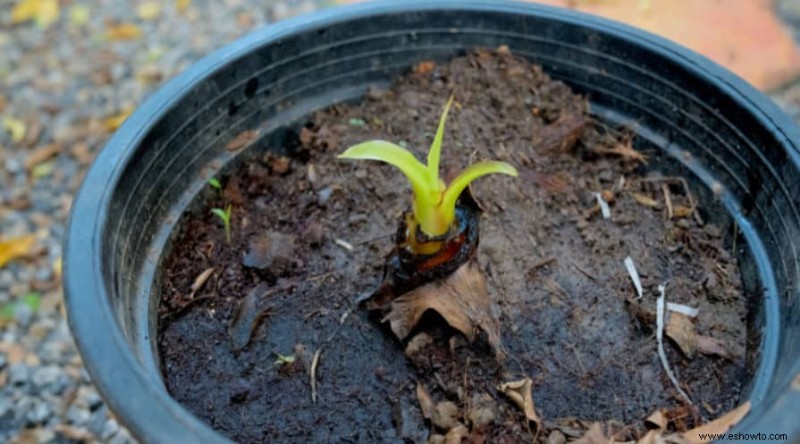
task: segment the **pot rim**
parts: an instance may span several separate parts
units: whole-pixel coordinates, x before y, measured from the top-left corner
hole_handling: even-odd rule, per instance
[[[102,238],[113,191],[140,143],[151,128],[185,97],[194,86],[231,62],[257,48],[283,38],[351,20],[390,13],[437,10],[461,10],[531,15],[596,30],[640,45],[698,75],[709,79],[757,119],[781,142],[797,169],[800,169],[800,149],[791,141],[800,141],[800,128],[767,97],[740,78],[705,57],[654,34],[623,24],[580,12],[543,5],[502,0],[407,0],[402,2],[380,0],[372,2],[330,8],[275,23],[253,31],[196,62],[160,88],[139,106],[107,142],[89,170],[73,203],[65,245],[64,289],[69,324],[86,367],[102,397],[132,434],[144,442],[186,442],[231,443],[229,439],[214,430],[179,404],[141,366],[115,320],[104,282],[106,267],[102,262]],[[794,382],[787,380],[785,393],[779,396],[775,404],[756,415],[751,414],[732,431],[742,431],[758,419],[760,427],[771,427],[774,432],[788,433],[791,440],[800,438],[800,424],[781,417],[781,412],[800,410],[800,389],[792,388],[798,384],[799,373]],[[119,383],[127,386],[124,391],[114,389]]]

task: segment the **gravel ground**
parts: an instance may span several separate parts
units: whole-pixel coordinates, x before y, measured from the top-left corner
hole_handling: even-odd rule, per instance
[[[39,0],[43,3],[61,4],[59,19],[50,24],[45,14],[37,20],[12,25],[12,10],[18,0],[0,0],[0,240],[34,233],[36,239],[25,257],[0,267],[0,442],[32,443],[107,442],[118,444],[134,442],[126,430],[119,425],[95,391],[78,355],[63,314],[60,269],[63,237],[72,198],[96,152],[122,119],[155,88],[210,51],[263,24],[328,5],[329,1],[313,0],[280,1],[226,0],[149,2],[120,0]],[[800,81],[772,95],[793,117],[800,119]],[[795,0],[781,0],[779,10],[788,23],[800,28],[800,8]]]

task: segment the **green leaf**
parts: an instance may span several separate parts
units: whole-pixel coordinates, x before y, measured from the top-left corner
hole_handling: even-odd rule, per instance
[[[456,201],[466,187],[475,180],[483,176],[496,173],[505,174],[516,177],[518,174],[517,170],[511,165],[505,162],[495,161],[485,161],[471,165],[464,170],[450,183],[445,191],[441,206],[443,213],[454,217]]]
[[[225,211],[219,208],[215,208],[211,210],[211,213],[215,215],[221,219],[225,222],[229,219],[229,214]]]
[[[443,112],[440,118],[439,125],[433,141],[429,150],[427,161],[428,172],[438,179],[439,168],[441,152],[441,148],[445,127],[445,123],[454,97],[452,94],[446,104]]]
[[[295,356],[293,355],[285,355],[277,354],[277,358],[275,362],[276,365],[284,365],[293,363],[295,360]]]
[[[366,121],[364,119],[360,118],[352,118],[350,119],[349,120],[349,124],[352,126],[364,126],[366,125]]]
[[[211,178],[208,182],[210,186],[219,190],[223,189],[222,188],[220,181],[216,178]]]

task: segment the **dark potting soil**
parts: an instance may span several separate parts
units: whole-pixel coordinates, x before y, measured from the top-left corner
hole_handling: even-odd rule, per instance
[[[712,200],[698,207],[698,196],[682,178],[660,174],[658,154],[633,152],[627,132],[612,130],[589,118],[587,101],[527,62],[506,53],[479,51],[444,65],[421,63],[387,90],[372,90],[360,104],[335,106],[312,115],[287,158],[269,151],[242,162],[232,175],[220,178],[222,191],[209,186],[197,211],[186,215],[164,264],[158,340],[166,386],[175,398],[222,433],[239,442],[424,442],[431,434],[466,433],[473,442],[531,442],[532,437],[580,436],[594,421],[602,422],[608,435],[624,441],[642,436],[647,415],[661,408],[674,432],[688,429],[736,407],[751,374],[757,333],[748,327],[748,302],[732,252],[731,224]],[[425,318],[414,338],[401,344],[388,329],[355,305],[356,298],[372,291],[381,280],[384,257],[390,252],[399,214],[410,205],[410,189],[400,172],[385,164],[336,160],[336,155],[354,143],[379,138],[405,145],[420,158],[425,157],[443,106],[452,91],[457,101],[448,118],[442,158],[444,177],[479,159],[507,160],[519,169],[520,177],[490,176],[477,181],[472,190],[483,207],[479,259],[499,321],[506,359],[498,362],[482,336],[470,345],[434,314]],[[667,377],[657,353],[655,302],[663,282],[667,300],[700,309],[695,319],[671,313],[665,355],[693,405],[687,403]],[[528,424],[521,410],[497,390],[497,385],[527,377],[533,381],[533,400],[543,425]],[[226,239],[222,221],[209,210],[232,206],[230,243]],[[640,276],[644,295],[639,298],[624,263],[630,256]],[[418,394],[428,393],[434,405],[432,422],[424,417]],[[602,217],[596,193],[610,203],[610,218]]]

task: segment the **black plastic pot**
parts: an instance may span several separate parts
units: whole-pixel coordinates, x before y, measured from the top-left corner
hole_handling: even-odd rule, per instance
[[[513,52],[544,66],[547,72],[588,96],[595,114],[613,123],[634,123],[639,147],[666,151],[676,167],[706,186],[707,198],[722,202],[740,226],[749,249],[742,257],[743,278],[750,290],[764,296],[755,308],[755,324],[764,330],[761,354],[749,396],[754,408],[733,432],[788,434],[791,442],[800,442],[800,293],[798,289],[800,242],[800,131],[767,97],[709,60],[648,33],[587,15],[540,6],[493,1],[457,1],[426,0],[367,4],[328,10],[265,27],[210,55],[168,83],[129,117],[95,161],[74,204],[66,249],[65,282],[70,323],[86,365],[105,400],[134,435],[148,443],[228,442],[171,398],[162,385],[155,344],[159,262],[179,217],[209,178],[234,156],[225,149],[226,142],[243,129],[260,128],[265,136],[257,145],[261,148],[280,145],[285,127],[297,123],[314,110],[339,101],[357,99],[369,85],[383,85],[422,59],[445,59],[476,47],[509,46]]]

